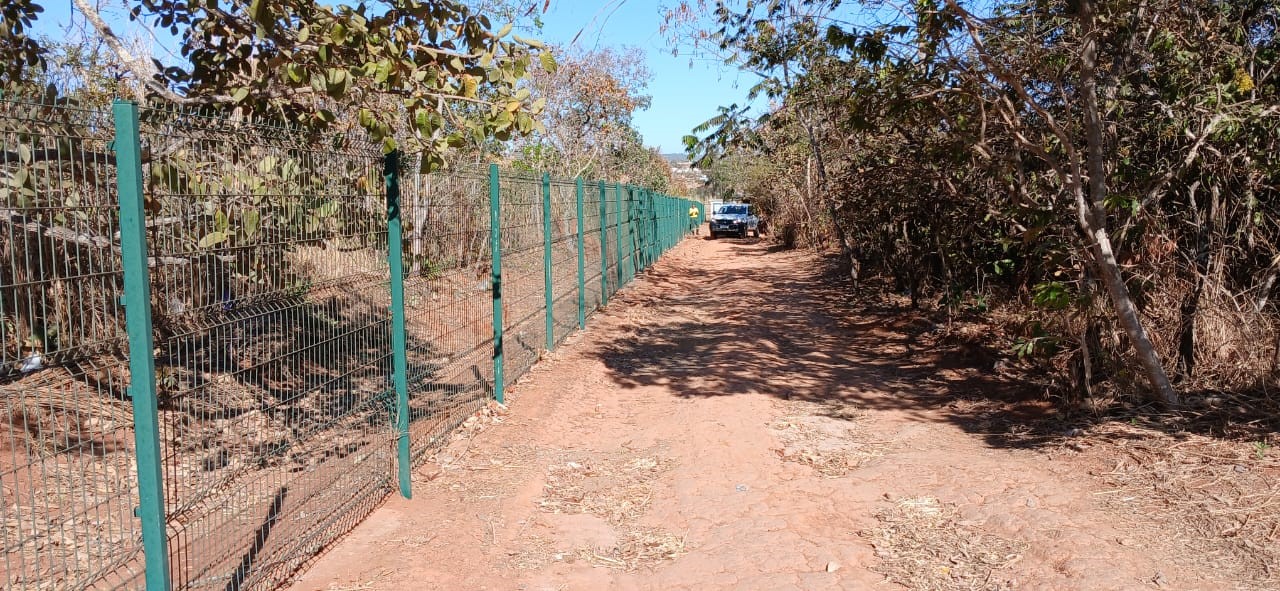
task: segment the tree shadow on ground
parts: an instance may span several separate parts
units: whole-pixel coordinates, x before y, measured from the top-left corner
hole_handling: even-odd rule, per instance
[[[630,329],[630,334],[597,352],[615,382],[626,388],[662,386],[683,397],[713,397],[760,394],[786,400],[851,404],[861,408],[899,411],[921,421],[947,421],[983,438],[993,447],[1034,448],[1059,444],[1072,435],[1072,428],[1118,419],[1134,422],[1133,416],[1082,416],[1062,412],[1047,395],[1045,385],[997,372],[993,357],[923,344],[921,336],[934,328],[891,310],[868,311],[838,271],[838,261],[828,257],[816,268],[806,255],[775,251],[764,242],[732,240],[733,255],[727,265],[707,266],[701,261],[672,260],[651,270],[645,278],[655,288],[639,291],[631,298],[646,303],[659,318]],[[1149,416],[1140,420],[1143,426],[1175,435],[1188,432],[1186,423],[1172,423]]]

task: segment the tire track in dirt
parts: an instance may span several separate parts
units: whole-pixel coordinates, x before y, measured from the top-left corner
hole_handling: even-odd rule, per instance
[[[1071,465],[1028,450],[999,448],[961,428],[925,379],[932,371],[886,351],[889,335],[871,321],[847,313],[845,291],[823,278],[821,260],[803,252],[773,252],[762,242],[746,240],[687,240],[609,304],[583,334],[575,335],[512,389],[512,412],[478,417],[415,475],[414,500],[392,499],[301,576],[294,589],[528,589],[1054,589],[1228,589],[1180,571],[1160,549],[1133,542],[1096,500],[1097,486]]]

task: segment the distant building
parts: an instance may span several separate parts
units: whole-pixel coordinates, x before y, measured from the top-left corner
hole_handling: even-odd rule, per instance
[[[708,177],[700,170],[696,169],[684,154],[662,154],[670,167],[673,178],[686,195],[691,195],[706,184]]]

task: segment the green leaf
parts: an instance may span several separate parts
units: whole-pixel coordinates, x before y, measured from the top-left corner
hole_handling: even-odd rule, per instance
[[[242,222],[246,238],[252,239],[257,233],[260,226],[261,216],[257,209],[251,209],[245,211],[242,215]]]
[[[546,47],[544,43],[538,40],[534,39],[525,38],[515,34],[512,39],[517,42],[536,49],[543,49]]]
[[[1033,294],[1032,301],[1035,305],[1052,310],[1062,310],[1067,308],[1070,304],[1071,300],[1071,296],[1066,285],[1060,282],[1054,281],[1050,281],[1037,284],[1032,288]]]
[[[25,186],[30,177],[30,172],[25,166],[17,170],[12,176],[10,180],[10,184],[12,187],[19,188]]]
[[[235,89],[232,94],[232,98],[233,102],[239,103],[244,101],[248,97],[250,93],[250,89],[243,87]]]
[[[249,14],[252,20],[262,28],[264,32],[268,33],[272,30],[274,23],[274,19],[270,7],[270,0],[253,0],[250,5],[249,10]]]
[[[347,70],[340,68],[332,68],[328,70],[326,92],[330,97],[339,98],[346,94],[350,86],[351,78]]]
[[[540,52],[539,58],[544,71],[548,73],[555,73],[558,69],[558,65],[553,54],[549,51]]]
[[[434,130],[431,124],[430,114],[428,110],[424,109],[420,109],[415,115],[415,126],[419,132],[425,135],[430,135]]]
[[[330,200],[322,204],[315,212],[321,217],[330,217],[337,213],[338,209],[338,202],[335,200]]]
[[[227,235],[223,232],[219,231],[214,231],[201,238],[198,243],[198,247],[203,248],[209,248],[221,243],[227,239]]]
[[[533,120],[525,113],[518,113],[516,120],[517,129],[522,133],[529,133],[533,128]]]

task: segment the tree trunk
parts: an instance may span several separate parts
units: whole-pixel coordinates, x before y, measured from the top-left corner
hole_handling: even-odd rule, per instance
[[[1103,118],[1098,104],[1096,78],[1097,43],[1092,0],[1078,0],[1083,42],[1080,69],[1084,119],[1087,143],[1088,195],[1077,177],[1074,187],[1080,226],[1091,242],[1089,249],[1102,281],[1107,290],[1117,317],[1135,349],[1152,388],[1166,404],[1175,405],[1180,401],[1147,334],[1125,284],[1123,276],[1116,259],[1106,224],[1107,220],[1104,201],[1106,193],[1106,166],[1103,139]]]
[[[817,140],[815,131],[810,118],[798,112],[798,117],[804,126],[815,164],[818,180],[819,191],[831,217],[833,229],[841,249],[842,257],[850,264],[850,275],[855,284],[858,280],[860,266],[848,237],[842,225],[834,202],[829,195],[824,161],[821,147]],[[784,60],[783,65],[784,81],[787,87],[791,88],[790,68]]]

